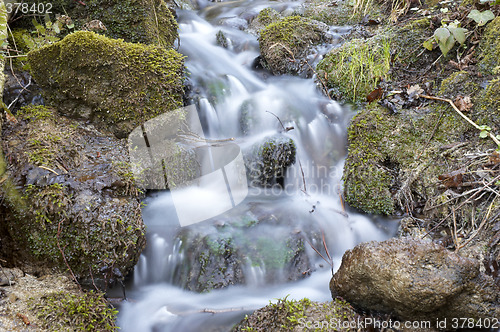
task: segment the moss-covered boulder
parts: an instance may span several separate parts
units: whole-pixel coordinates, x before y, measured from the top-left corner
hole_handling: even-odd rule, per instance
[[[230,331],[234,332],[247,331],[259,332],[274,331],[351,331],[350,327],[355,326],[360,317],[349,303],[339,299],[329,302],[320,303],[311,301],[306,298],[299,300],[291,300],[285,299],[278,299],[275,303],[271,303],[265,307],[257,310],[243,320]]]
[[[306,63],[308,55],[314,52],[310,47],[326,42],[330,39],[327,34],[328,26],[323,23],[298,16],[290,16],[270,24],[260,33],[259,42],[262,56],[265,62],[265,66],[275,75],[288,74],[299,74],[307,71],[309,68]]]
[[[413,204],[421,203],[438,192],[438,176],[448,172],[451,165],[446,163],[448,158],[444,153],[448,144],[460,142],[462,134],[469,129],[468,124],[456,114],[439,104],[420,110],[406,110],[400,114],[393,114],[387,109],[376,104],[371,104],[364,108],[353,118],[348,131],[348,155],[344,168],[344,192],[347,203],[368,213],[393,214],[398,206],[403,210],[416,208]]]
[[[332,49],[317,66],[318,78],[330,89],[329,94],[337,99],[342,99],[357,102],[364,101],[369,93],[375,89],[377,84],[381,78],[386,79],[390,68],[390,41],[385,37],[381,36],[369,40],[355,39],[343,44],[341,47]]]
[[[481,39],[479,47],[480,50],[479,57],[480,60],[478,65],[481,71],[486,74],[500,74],[500,17],[496,17],[495,19],[488,24],[486,29]]]
[[[86,11],[89,18],[94,20],[97,19],[103,22],[107,29],[106,36],[113,38],[120,38],[129,42],[149,44],[154,44],[165,47],[171,47],[178,36],[178,26],[171,11],[164,0],[154,0],[150,1],[142,0],[126,0],[122,1],[118,0],[91,0],[86,2]]]
[[[287,168],[295,163],[296,149],[295,144],[291,138],[281,135],[276,135],[271,137],[267,137],[251,146],[248,150],[245,150],[244,157],[248,180],[251,186],[256,187],[271,187],[275,185],[279,185],[283,186]]]
[[[164,112],[176,109],[182,105],[184,71],[182,55],[173,50],[155,46],[129,43],[104,37],[92,32],[77,32],[65,37],[62,41],[41,48],[28,54],[32,75],[43,90],[47,101],[65,115],[77,118],[89,120],[101,127],[111,131],[118,137],[124,137],[140,124]]]
[[[128,158],[126,142],[104,134],[79,122],[58,116],[54,110],[41,106],[23,107],[17,115],[17,123],[10,122],[4,125],[3,136],[3,149],[8,158],[2,186],[2,200],[15,216],[6,221],[6,229],[16,246],[18,252],[8,253],[11,264],[22,266],[33,266],[32,271],[38,268],[56,268],[64,272],[69,268],[82,281],[93,279],[98,285],[123,277],[134,267],[145,244],[145,231],[140,208],[140,191],[135,185]]]

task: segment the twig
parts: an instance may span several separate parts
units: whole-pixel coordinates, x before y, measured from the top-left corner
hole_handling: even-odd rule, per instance
[[[480,225],[478,229],[464,244],[459,247],[457,247],[457,250],[461,248],[466,246],[479,232],[485,224],[488,219],[492,209],[493,203],[494,203],[497,196],[495,196],[490,205],[487,213]],[[494,219],[499,215],[497,214]]]
[[[66,265],[70,272],[80,291],[82,291],[81,285],[79,283],[76,277],[68,263],[63,250],[60,245],[59,240],[60,235],[61,231],[61,226],[62,222],[66,219],[61,219],[59,222],[58,226],[58,230],[56,240],[57,247],[58,247],[61,254]]]
[[[495,178],[485,185],[466,200],[459,205],[456,209],[457,210],[459,209],[469,201],[486,188],[493,183],[494,183],[500,179],[500,175],[499,175],[495,177]],[[424,238],[426,237],[444,222],[447,218],[451,216],[451,213],[445,217],[435,226],[425,234],[422,238]]]
[[[327,256],[330,259],[326,259],[312,244],[305,236],[304,238],[305,240],[318,255],[326,262],[331,266],[332,276],[333,274],[333,260],[330,255],[326,244],[324,233],[322,230],[322,237],[323,245],[325,249]]]
[[[428,99],[442,101],[448,102],[455,110],[458,114],[478,130],[482,131],[482,130],[479,125],[478,125],[468,117],[459,110],[453,102],[452,100],[444,98],[432,96],[424,95],[419,95],[419,97],[422,97]],[[489,137],[498,145],[496,146],[500,146],[500,141],[490,132],[488,132]]]
[[[43,166],[38,166],[38,167],[49,171],[57,175],[59,175],[57,172],[47,167]]]
[[[92,282],[93,285],[97,292],[101,292],[100,291],[96,285],[94,280],[92,272],[92,269],[89,265],[89,270]]]
[[[301,164],[300,160],[297,161],[299,161],[299,165],[301,172],[303,183],[303,190],[302,190],[305,194],[309,196],[307,192],[307,190],[306,185],[304,172]]]

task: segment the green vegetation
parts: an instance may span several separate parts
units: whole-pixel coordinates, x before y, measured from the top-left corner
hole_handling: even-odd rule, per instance
[[[107,331],[114,331],[119,328],[115,326],[115,322],[118,311],[110,306],[102,294],[91,292],[82,293],[69,293],[61,292],[52,294],[43,298],[35,303],[32,299],[31,308],[44,325],[43,327],[52,331],[98,331],[102,332]]]
[[[306,18],[298,16],[290,16],[270,24],[260,32],[259,42],[262,55],[269,69],[276,75],[289,73],[294,74],[299,73],[299,66],[298,59],[303,56],[307,51],[308,46],[320,44],[325,38],[323,29],[318,23]]]
[[[336,97],[342,97],[355,102],[360,102],[365,100],[367,94],[374,90],[381,78],[385,80],[388,78],[388,72],[390,68],[390,61],[391,57],[390,50],[391,46],[390,42],[386,37],[372,39],[368,42],[364,40],[354,39],[338,48],[332,50],[319,64],[317,68],[319,78],[325,81],[329,88],[332,88]]]
[[[178,37],[178,25],[173,16],[165,1],[161,0],[88,0],[86,8],[89,18],[101,20],[108,30],[104,33],[110,38],[123,39],[128,42],[148,44],[153,44],[167,48],[171,48]]]
[[[478,57],[480,60],[478,64],[480,69],[482,73],[487,74],[491,74],[496,75],[500,74],[500,17],[497,17],[487,25],[483,35],[480,42],[479,47],[480,52]]]
[[[37,82],[44,90],[44,95],[48,101],[64,114],[87,119],[91,118],[105,129],[111,130],[119,137],[124,137],[140,124],[164,112],[176,109],[182,105],[184,71],[183,56],[173,50],[168,50],[157,46],[126,43],[120,40],[113,40],[91,32],[76,32],[66,37],[61,41],[30,52],[28,58],[32,73]]]
[[[463,45],[466,39],[466,35],[467,29],[461,28],[459,26],[459,22],[457,21],[447,24],[443,24],[443,26],[436,29],[434,33],[432,38],[423,43],[423,46],[427,49],[432,51],[437,43],[444,57],[454,46],[457,41],[461,45]]]

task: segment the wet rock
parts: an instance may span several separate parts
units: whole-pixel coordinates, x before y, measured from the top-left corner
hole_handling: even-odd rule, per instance
[[[313,268],[313,262],[310,256],[311,252],[306,250],[307,246],[306,238],[314,243],[319,242],[320,230],[310,225],[303,226],[300,222],[300,218],[291,214],[287,211],[272,209],[264,204],[256,204],[248,211],[238,211],[241,207],[227,214],[212,219],[203,223],[183,228],[176,237],[181,244],[180,253],[183,257],[174,269],[173,282],[187,289],[202,292],[239,284],[252,284],[256,285],[294,281],[307,277]]]
[[[161,47],[126,43],[122,41],[109,39],[91,32],[77,32],[68,36],[61,41],[29,53],[28,57],[33,77],[43,90],[43,94],[48,103],[57,107],[58,111],[65,115],[91,121],[102,128],[110,130],[118,137],[124,137],[136,127],[148,120],[162,113],[182,106],[184,69],[182,56],[174,50],[167,50]]]
[[[364,309],[396,314],[399,318],[411,320],[420,319],[432,320],[457,317],[484,318],[500,317],[499,289],[494,283],[492,278],[479,272],[479,262],[473,259],[463,257],[447,250],[442,246],[418,239],[402,238],[380,242],[372,242],[360,244],[344,254],[341,266],[330,282],[330,289],[333,297],[340,296],[354,305]]]
[[[113,0],[87,0],[84,13],[81,17],[90,17],[94,20],[100,20],[107,29],[105,35],[110,38],[123,39],[128,42],[148,44],[154,44],[168,48],[173,45],[178,36],[178,25],[171,10],[165,1],[161,0],[148,1],[144,0],[134,1],[127,0],[123,1]],[[78,15],[79,11],[74,14]]]
[[[302,73],[306,74],[309,69],[307,62],[308,55],[315,53],[312,47],[329,41],[331,37],[328,33],[328,27],[326,24],[298,16],[290,16],[270,24],[260,32],[259,43],[262,55],[266,66],[274,75],[293,74],[297,75]]]
[[[15,284],[17,279],[24,276],[24,272],[22,271],[18,268],[5,268],[0,266],[0,286],[8,286],[13,285]]]
[[[136,187],[129,163],[126,143],[82,123],[59,116],[54,110],[43,106],[29,106],[21,109],[17,116],[18,123],[4,125],[3,138],[3,150],[9,156],[6,167],[10,171],[4,174],[5,180],[2,184],[2,197],[5,205],[14,215],[5,221],[8,234],[13,240],[18,253],[12,257],[13,253],[3,253],[20,266],[32,266],[41,270],[55,268],[65,271],[70,267],[77,277],[84,282],[93,279],[101,286],[113,278],[109,271],[116,267],[124,276],[132,269],[145,245],[144,226],[142,222],[140,207],[140,190]],[[10,248],[2,246],[2,251]]]
[[[270,187],[276,185],[283,186],[284,177],[288,167],[295,163],[296,148],[292,139],[285,136],[277,135],[276,136],[268,137],[261,142],[254,144],[244,155],[245,165],[247,169],[247,174],[250,185],[260,187]]]

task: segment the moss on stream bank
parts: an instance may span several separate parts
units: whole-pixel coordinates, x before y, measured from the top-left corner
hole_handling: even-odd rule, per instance
[[[182,106],[184,73],[183,56],[175,51],[156,46],[127,43],[107,38],[91,32],[75,32],[57,43],[43,47],[28,54],[32,74],[44,91],[44,97],[62,113],[72,117],[90,119],[103,128],[112,131],[117,137],[124,137],[140,124],[162,113]]]

